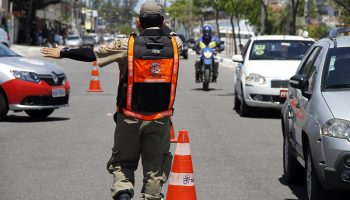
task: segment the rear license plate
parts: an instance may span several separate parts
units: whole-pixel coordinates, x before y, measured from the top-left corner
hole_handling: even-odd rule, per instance
[[[280,90],[280,97],[283,98],[287,98],[288,92],[288,90]]]
[[[54,88],[56,89],[52,89],[52,97],[62,97],[66,96],[66,93],[64,88]]]

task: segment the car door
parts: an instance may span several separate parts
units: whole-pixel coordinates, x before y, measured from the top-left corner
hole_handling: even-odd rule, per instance
[[[311,84],[307,84],[307,85],[303,91],[301,89],[291,88],[289,92],[289,100],[290,109],[289,107],[291,121],[290,124],[291,130],[292,136],[291,134],[292,139],[296,142],[296,148],[302,152],[302,142],[301,138],[302,128],[304,124],[307,117],[307,113],[306,110],[308,109],[309,101],[311,96],[312,90],[310,91],[308,90],[312,89],[316,75],[316,63],[315,61],[319,54],[322,47],[316,46],[310,52],[307,57],[302,64],[297,73],[298,75],[304,75],[308,77],[308,81],[311,81]]]
[[[251,40],[248,40],[248,41],[242,50],[241,54],[243,58],[243,63],[237,63],[235,70],[235,78],[234,76],[235,82],[235,89],[238,93],[239,96],[241,96],[241,80],[242,70],[241,70],[246,60],[248,50],[251,43]]]

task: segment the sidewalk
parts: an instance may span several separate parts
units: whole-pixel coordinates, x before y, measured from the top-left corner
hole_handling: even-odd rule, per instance
[[[40,49],[43,47],[39,46],[30,46],[24,45],[12,44],[10,48],[12,50],[18,54],[24,56],[40,56]]]

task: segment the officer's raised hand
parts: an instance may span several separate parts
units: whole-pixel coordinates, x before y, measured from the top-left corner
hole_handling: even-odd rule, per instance
[[[41,52],[44,57],[48,57],[57,59],[61,58],[61,53],[60,55],[62,48],[63,50],[63,47],[59,47],[53,48],[45,47],[41,49]]]

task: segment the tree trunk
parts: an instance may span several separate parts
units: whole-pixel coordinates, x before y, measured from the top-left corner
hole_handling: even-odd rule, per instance
[[[219,19],[219,9],[216,8],[215,10],[216,12],[216,20],[217,34],[220,41],[220,32],[219,21],[218,23]]]
[[[230,19],[232,30],[233,43],[234,49],[234,54],[237,54],[237,50],[236,39],[235,31],[234,27],[233,14],[230,16]]]
[[[25,28],[25,36],[26,34],[25,41],[27,45],[28,43],[28,46],[31,42],[31,26],[32,14],[33,10],[32,12],[33,6],[33,0],[30,0],[29,3],[28,12]]]
[[[242,49],[241,34],[240,33],[241,29],[240,24],[240,17],[237,11],[236,13],[236,17],[238,28],[238,37],[239,45],[238,45],[240,52]]]
[[[298,0],[292,0],[292,26],[291,33],[289,34],[294,35],[296,34],[296,19],[298,7]]]
[[[270,34],[271,30],[269,30],[268,21],[268,14],[267,7],[264,1],[265,0],[260,0],[261,5],[264,11],[264,29],[260,31],[263,33]]]

